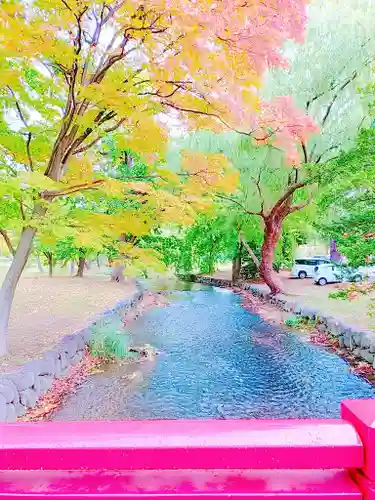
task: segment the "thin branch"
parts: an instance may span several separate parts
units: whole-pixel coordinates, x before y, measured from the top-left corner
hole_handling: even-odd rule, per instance
[[[357,71],[355,70],[350,78],[349,76],[346,81],[340,86],[338,90],[334,95],[330,103],[327,108],[321,124],[322,129],[323,128],[329,116],[333,106],[342,91],[352,82],[353,82],[358,75]]]
[[[15,103],[18,115],[25,127],[28,128],[28,124],[22,110],[15,93],[12,88],[8,85],[7,87],[15,101]],[[32,139],[32,134],[29,130],[26,135],[27,137],[26,144],[26,148],[30,170],[33,171],[33,162],[32,160],[30,144]]]
[[[290,206],[289,212],[290,214],[301,210],[305,208],[309,205],[311,201],[311,197],[309,197],[309,198],[306,202],[299,204]]]
[[[101,134],[94,139],[89,143],[86,145],[74,150],[72,148],[66,153],[69,155],[73,155],[81,153],[88,150],[101,140],[105,134]],[[118,129],[126,119],[124,118],[120,120],[117,123],[110,127],[106,128],[103,132],[105,133],[109,133],[114,131]],[[74,144],[77,145],[78,138],[72,146],[73,148]],[[81,143],[87,138],[89,134],[81,141]]]
[[[21,120],[26,128],[28,128],[28,125],[26,120],[19,103],[14,91],[13,90],[8,84],[7,87],[15,101],[15,103],[18,115]]]
[[[77,185],[68,187],[66,190],[56,191],[45,191],[41,193],[41,198],[45,199],[50,201],[57,197],[69,195],[74,193],[98,188],[107,181],[104,179],[99,179],[89,184],[87,183]]]
[[[263,217],[263,213],[262,212],[258,212],[252,211],[246,208],[243,204],[236,200],[228,196],[216,193],[215,195],[216,197],[233,203],[240,207],[243,211],[250,215],[255,215]]]
[[[335,145],[328,148],[319,155],[315,161],[315,164],[319,164],[322,159],[323,156],[331,151],[338,149],[340,149],[339,148],[341,144],[337,144],[339,145]]]
[[[302,149],[304,162],[305,164],[308,163],[308,156],[307,147],[304,141],[301,140],[301,147]]]
[[[34,169],[33,161],[32,159],[30,145],[32,139],[32,135],[31,132],[28,132],[27,135],[26,147],[27,153],[30,169],[32,172]]]
[[[2,229],[0,229],[0,233],[3,237],[6,244],[12,256],[14,256],[16,252],[10,239],[8,235],[6,230]]]

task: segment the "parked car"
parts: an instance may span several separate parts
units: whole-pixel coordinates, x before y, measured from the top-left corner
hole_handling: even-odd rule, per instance
[[[365,277],[365,273],[359,269],[361,268],[356,269],[343,264],[325,263],[316,266],[314,272],[314,280],[316,284],[323,286],[329,283],[352,282],[358,282],[362,281]]]
[[[330,260],[329,257],[321,256],[314,256],[314,257],[302,259],[296,259],[291,272],[291,276],[297,278],[304,279],[308,277],[314,277],[314,270],[316,266],[324,264],[329,264]]]

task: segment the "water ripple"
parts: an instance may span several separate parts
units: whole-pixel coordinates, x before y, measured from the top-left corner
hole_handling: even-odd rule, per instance
[[[123,402],[122,410],[123,418],[139,419],[150,418],[274,418],[339,417],[339,402],[347,398],[375,398],[374,388],[364,380],[351,373],[345,361],[321,348],[308,344],[295,334],[286,334],[265,323],[261,319],[242,308],[236,295],[209,288],[202,291],[174,293],[172,303],[166,308],[149,311],[130,328],[140,341],[152,344],[163,352],[155,367],[138,390]]]

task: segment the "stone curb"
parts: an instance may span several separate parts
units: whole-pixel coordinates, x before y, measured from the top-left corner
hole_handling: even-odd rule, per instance
[[[18,370],[7,374],[0,374],[0,422],[13,422],[19,417],[25,415],[28,409],[35,406],[39,397],[50,389],[54,380],[66,375],[71,367],[76,365],[83,359],[86,346],[90,345],[94,326],[102,326],[113,321],[117,317],[120,322],[125,313],[136,306],[143,296],[143,291],[138,291],[130,298],[119,302],[112,308],[106,310],[96,318],[88,327],[73,334],[65,335],[54,349],[45,353],[42,359],[28,362]]]
[[[256,296],[262,297],[281,310],[309,319],[317,321],[317,329],[321,332],[328,333],[338,339],[340,347],[345,348],[350,351],[358,358],[372,364],[375,370],[375,336],[372,330],[360,328],[355,325],[347,324],[336,318],[322,314],[318,310],[307,307],[288,299],[283,295],[270,296],[268,289],[265,285],[258,285],[245,283],[241,283],[235,286],[244,290],[249,290]],[[233,287],[229,280],[195,276],[194,281],[204,284],[220,287]]]

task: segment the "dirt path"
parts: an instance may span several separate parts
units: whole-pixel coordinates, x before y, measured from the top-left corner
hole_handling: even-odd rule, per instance
[[[45,352],[57,344],[62,336],[85,327],[99,314],[121,300],[131,295],[135,290],[133,283],[123,284],[109,282],[109,277],[91,277],[83,278],[61,277],[54,278],[42,277],[26,277],[21,279],[16,292],[14,305],[11,316],[9,333],[10,355],[0,359],[0,372],[7,372],[30,360],[37,359]]]

